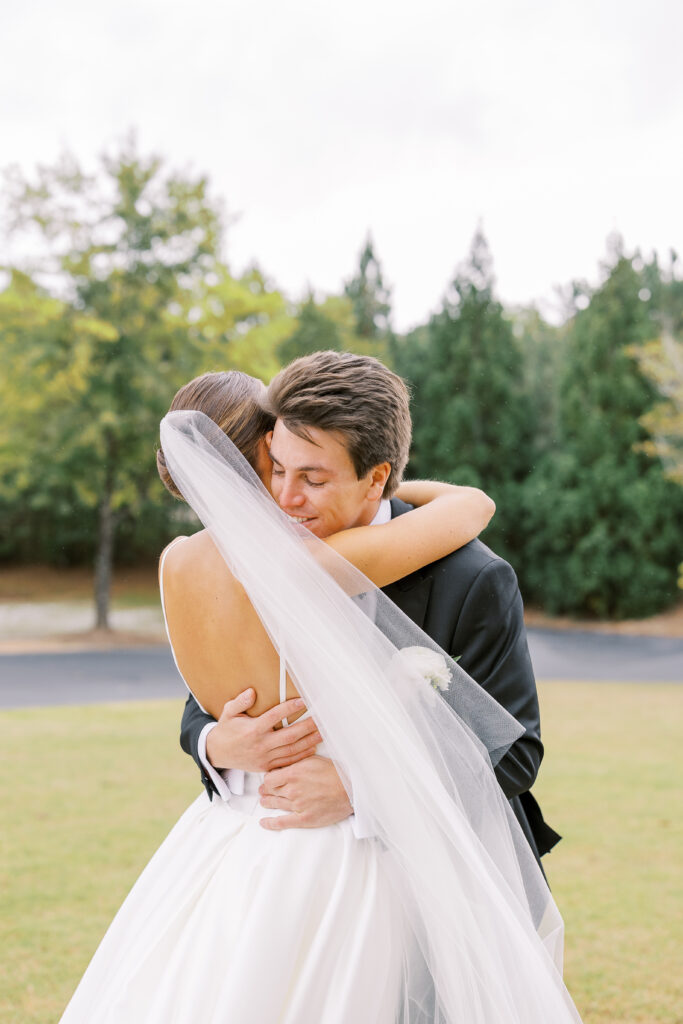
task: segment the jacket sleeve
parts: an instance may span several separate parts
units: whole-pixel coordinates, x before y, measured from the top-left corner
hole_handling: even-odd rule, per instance
[[[187,699],[183,713],[181,724],[180,739],[181,748],[194,759],[200,770],[201,780],[211,798],[216,790],[214,784],[205,770],[200,760],[198,747],[200,734],[206,725],[215,722],[214,718],[201,709],[192,695],[190,694]]]
[[[527,730],[511,747],[494,769],[500,785],[508,800],[528,791],[535,781],[543,755],[537,690],[526,638],[522,600],[515,574],[510,565],[501,559],[494,559],[481,570],[469,589],[453,635],[451,653],[461,666]]]

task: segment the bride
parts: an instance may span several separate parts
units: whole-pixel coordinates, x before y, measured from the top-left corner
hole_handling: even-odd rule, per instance
[[[318,752],[333,759],[356,809],[372,824],[373,838],[357,840],[349,820],[318,829],[269,832],[262,829],[258,774],[247,775],[244,793],[227,804],[202,794],[187,810],[145,869],[111,925],[62,1018],[63,1024],[93,1022],[287,1024],[422,1024],[442,1022],[543,1024],[579,1020],[556,967],[562,928],[547,888],[493,775],[492,766],[519,734],[517,724],[376,589],[444,555],[476,536],[492,515],[492,503],[481,492],[435,484],[406,485],[405,499],[422,506],[381,527],[351,529],[321,542],[284,516],[269,496],[266,436],[240,454],[222,430],[202,412],[171,412],[162,423],[162,448],[172,482],[194,508],[207,529],[170,545],[161,557],[160,584],[169,637],[179,671],[200,705],[217,718],[224,703],[242,690],[244,678],[254,681],[256,714],[289,697],[294,712],[280,724],[294,747],[318,742]],[[434,691],[447,686],[456,688],[457,715]]]

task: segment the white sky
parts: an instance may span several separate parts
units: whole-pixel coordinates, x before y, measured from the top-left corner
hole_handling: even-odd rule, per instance
[[[354,271],[364,236],[371,229],[387,282],[393,287],[394,324],[403,330],[425,319],[438,304],[481,219],[493,253],[500,297],[507,303],[545,302],[550,314],[555,286],[578,276],[596,280],[608,233],[621,230],[629,247],[683,252],[683,76],[681,72],[683,5],[677,0],[562,0],[483,0],[466,4],[452,0],[347,0],[333,4],[314,0],[116,0],[29,0],[4,6],[0,33],[0,165],[16,161],[26,170],[70,147],[86,165],[106,146],[136,126],[141,152],[159,151],[175,166],[206,174],[237,221],[228,231],[225,255],[234,273],[255,259],[278,286],[297,298],[308,286],[333,291]]]

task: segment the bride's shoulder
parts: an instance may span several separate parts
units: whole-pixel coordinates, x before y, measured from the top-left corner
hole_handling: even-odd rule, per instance
[[[185,599],[191,601],[197,594],[213,588],[213,592],[235,589],[236,582],[208,531],[201,530],[190,536],[178,537],[165,548],[160,557],[159,574],[163,576],[164,585],[178,590],[184,593]]]
[[[177,537],[166,546],[160,555],[160,565],[164,567],[164,572],[173,572],[201,561],[215,557],[216,549],[213,541],[208,531],[204,529],[192,535],[182,535]]]

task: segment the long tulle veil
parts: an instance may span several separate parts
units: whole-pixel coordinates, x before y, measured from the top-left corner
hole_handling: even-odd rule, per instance
[[[291,678],[310,709],[356,809],[370,824],[411,927],[404,958],[403,1020],[412,1024],[513,1024],[556,1024],[580,1020],[561,979],[563,924],[542,875],[495,778],[492,767],[524,730],[360,572],[280,511],[246,461],[213,421],[198,412],[173,412],[161,422],[161,443],[173,480],[210,533],[229,568],[244,587],[272,641],[285,658]],[[448,684],[450,706],[434,688]]]

